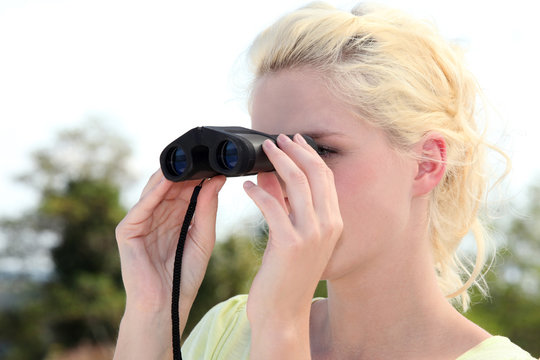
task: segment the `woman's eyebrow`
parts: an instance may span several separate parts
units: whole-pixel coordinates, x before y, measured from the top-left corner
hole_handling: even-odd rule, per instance
[[[309,136],[315,140],[315,139],[319,139],[328,137],[335,136],[342,137],[346,135],[340,132],[324,131],[317,132],[319,131],[316,132],[302,132],[303,135],[305,135]]]

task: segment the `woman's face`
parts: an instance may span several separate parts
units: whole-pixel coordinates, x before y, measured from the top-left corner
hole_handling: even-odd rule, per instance
[[[388,256],[404,256],[403,251],[411,251],[406,243],[407,232],[411,230],[411,187],[417,171],[416,162],[392,149],[383,131],[370,126],[353,114],[352,108],[334,97],[328,90],[315,72],[307,70],[288,70],[265,76],[258,81],[254,90],[252,108],[252,127],[256,130],[273,134],[292,134],[299,133],[311,136],[326,151],[322,156],[334,175],[344,229],[322,278],[331,280],[358,271],[376,261],[392,261]]]

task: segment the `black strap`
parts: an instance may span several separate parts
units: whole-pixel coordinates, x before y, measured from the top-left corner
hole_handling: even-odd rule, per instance
[[[171,310],[172,328],[172,333],[173,355],[174,360],[182,360],[181,349],[180,327],[179,312],[179,303],[181,274],[181,269],[184,246],[187,235],[196,206],[197,198],[202,186],[204,179],[194,188],[188,208],[185,215],[178,242],[176,252],[173,271],[172,298]]]

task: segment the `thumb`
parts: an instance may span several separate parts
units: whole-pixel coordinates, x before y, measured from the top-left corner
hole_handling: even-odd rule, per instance
[[[197,204],[194,216],[191,232],[200,237],[202,242],[206,239],[215,237],[215,228],[218,200],[218,194],[226,180],[225,176],[219,175],[221,176],[216,176],[204,182],[201,190],[197,199]]]

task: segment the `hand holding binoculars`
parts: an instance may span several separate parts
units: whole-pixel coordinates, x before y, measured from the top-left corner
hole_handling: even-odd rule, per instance
[[[241,127],[197,127],[187,132],[171,143],[161,152],[160,162],[163,173],[167,179],[176,182],[187,180],[206,178],[221,174],[230,177],[251,175],[261,172],[274,171],[273,166],[266,156],[262,148],[263,141],[269,139],[276,143],[277,135],[272,135]],[[318,146],[311,137],[303,135],[307,143],[319,152]]]

